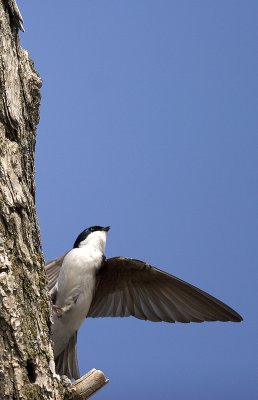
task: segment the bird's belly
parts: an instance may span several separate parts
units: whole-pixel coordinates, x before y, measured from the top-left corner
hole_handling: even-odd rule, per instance
[[[56,316],[59,314],[54,313],[53,318],[54,322],[52,326],[52,332],[51,337],[54,342],[54,356],[56,357],[64,350],[68,343],[72,335],[77,331],[87,315],[92,301],[95,284],[95,277],[89,277],[89,275],[81,287],[83,288],[80,292],[77,298],[69,310],[64,312],[60,317]]]

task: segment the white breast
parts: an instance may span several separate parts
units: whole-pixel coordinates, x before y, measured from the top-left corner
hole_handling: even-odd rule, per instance
[[[103,253],[94,247],[90,246],[85,246],[82,248],[77,248],[70,251],[66,256],[62,265],[57,284],[58,288],[56,304],[60,308],[71,306],[70,310],[64,313],[60,319],[54,312],[54,323],[52,327],[52,339],[54,342],[54,349],[55,357],[63,351],[72,335],[76,332],[84,320],[87,314],[91,304],[94,292],[96,280],[96,274],[102,263],[103,257]]]

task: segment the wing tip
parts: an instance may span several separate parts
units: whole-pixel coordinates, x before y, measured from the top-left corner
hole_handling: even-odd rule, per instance
[[[240,314],[236,313],[235,312],[234,319],[233,318],[232,322],[242,322],[243,320],[243,318]]]
[[[237,312],[233,309],[228,306],[224,305],[227,307],[226,312],[227,310],[228,317],[227,321],[232,322],[239,322],[243,321],[243,317]]]

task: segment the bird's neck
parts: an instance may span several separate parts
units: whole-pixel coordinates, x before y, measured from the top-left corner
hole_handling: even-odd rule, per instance
[[[83,248],[88,249],[93,248],[91,249],[99,251],[103,254],[104,254],[106,245],[106,236],[107,238],[106,232],[102,231],[95,234],[93,234],[91,235],[82,242],[81,243],[79,247],[83,249]]]

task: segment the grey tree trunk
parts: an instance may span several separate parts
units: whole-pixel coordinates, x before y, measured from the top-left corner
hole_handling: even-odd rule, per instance
[[[22,18],[14,0],[0,0],[0,198],[0,400],[48,400],[85,399],[105,385],[108,381],[102,371],[94,369],[80,379],[72,386],[70,381],[55,374],[55,368],[52,347],[50,339],[51,319],[51,310],[40,243],[40,235],[35,205],[34,157],[35,153],[36,127],[39,120],[40,91],[41,81],[28,54],[19,44],[18,29],[23,30]]]
[[[27,52],[21,48],[18,37],[18,28],[22,29],[22,20],[14,0],[0,0],[0,176],[0,399],[63,399],[69,395],[70,385],[55,375],[53,356],[49,335],[51,323],[50,305],[47,292],[40,242],[40,236],[35,205],[34,158],[36,128],[39,118],[40,93],[41,79],[35,70]]]

